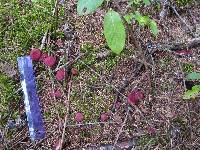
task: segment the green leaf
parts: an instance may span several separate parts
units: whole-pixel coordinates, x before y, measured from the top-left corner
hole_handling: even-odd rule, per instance
[[[196,85],[194,86],[193,86],[191,90],[186,91],[183,96],[183,99],[189,100],[188,99],[194,98],[199,94],[200,90],[200,85]]]
[[[154,35],[155,37],[158,33],[157,23],[153,20],[151,20],[150,23],[150,27],[151,31]]]
[[[107,12],[104,18],[104,34],[109,47],[114,53],[119,54],[120,54],[123,49],[125,45],[126,36],[125,29],[124,25],[123,24],[122,20],[120,16],[117,12],[111,10]]]
[[[77,11],[79,15],[86,15],[91,13],[95,11],[97,8],[101,6],[104,1],[105,0],[78,0],[77,7]]]
[[[149,0],[143,0],[143,3],[146,5],[150,5],[151,4]]]
[[[200,78],[200,73],[196,73],[195,72],[188,74],[186,77],[187,79],[192,80],[199,80]]]
[[[196,85],[192,87],[192,90],[198,92],[200,92],[200,85]]]
[[[132,13],[130,13],[126,15],[125,14],[124,18],[128,24],[131,24],[132,19],[134,18],[134,14]]]
[[[138,20],[139,25],[144,26],[149,24],[149,22],[150,18],[147,16],[143,16],[137,11],[136,10],[134,17],[137,22]]]
[[[192,98],[195,98],[195,93],[193,91],[189,90],[185,92],[183,96],[183,99],[188,100]]]

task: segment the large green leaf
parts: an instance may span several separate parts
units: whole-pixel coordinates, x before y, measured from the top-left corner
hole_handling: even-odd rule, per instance
[[[188,74],[186,78],[190,80],[199,80],[200,78],[200,73],[196,73],[195,72]]]
[[[101,6],[104,1],[105,0],[78,0],[77,7],[77,11],[79,15],[86,15],[91,13],[95,11],[97,8]]]
[[[108,45],[113,52],[117,54],[121,54],[120,53],[123,49],[125,45],[126,35],[125,31],[125,27],[124,26],[121,18],[119,14],[116,12],[112,10],[111,10],[107,12],[104,18],[104,33],[106,40],[108,44]]]

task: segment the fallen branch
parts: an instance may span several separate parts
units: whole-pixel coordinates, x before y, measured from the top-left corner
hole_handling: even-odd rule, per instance
[[[119,136],[122,134],[124,126],[125,126],[128,118],[129,113],[129,109],[126,110],[126,115],[124,120],[121,126],[116,138],[114,143],[112,147],[112,150],[114,150],[116,147],[117,143],[119,139]]]
[[[64,142],[65,134],[67,123],[69,119],[69,105],[71,90],[72,84],[72,80],[71,82],[70,80],[68,89],[67,102],[68,100],[67,105],[67,114],[65,116],[64,125],[62,135],[60,147],[60,150],[62,150],[63,142]]]
[[[181,43],[171,44],[171,46],[169,46],[169,49],[173,51],[185,49],[189,49],[193,48],[200,47],[200,37],[196,38],[194,38],[186,41],[186,43],[184,42],[185,43]]]

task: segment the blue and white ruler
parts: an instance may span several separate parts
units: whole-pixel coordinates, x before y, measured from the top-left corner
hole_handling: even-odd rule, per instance
[[[38,95],[37,95],[35,79],[32,62],[30,56],[25,56],[21,57],[18,57],[17,62],[18,60],[18,66],[20,74],[21,85],[23,90],[24,97],[24,101],[27,118],[29,129],[30,136],[32,140],[39,140],[44,138],[45,136],[45,130],[40,108]]]

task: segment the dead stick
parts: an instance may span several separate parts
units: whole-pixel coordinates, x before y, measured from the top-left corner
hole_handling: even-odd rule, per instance
[[[72,81],[69,82],[68,92],[67,101],[68,99],[67,110],[67,114],[65,116],[64,126],[62,134],[61,145],[60,146],[60,150],[62,150],[63,142],[65,137],[65,133],[66,129],[67,121],[69,118],[68,116],[69,112],[69,104],[71,91]]]
[[[124,120],[118,133],[112,148],[112,150],[114,150],[117,143],[119,139],[119,137],[123,131],[123,129],[127,121],[129,113],[129,109],[127,109],[126,115]]]

